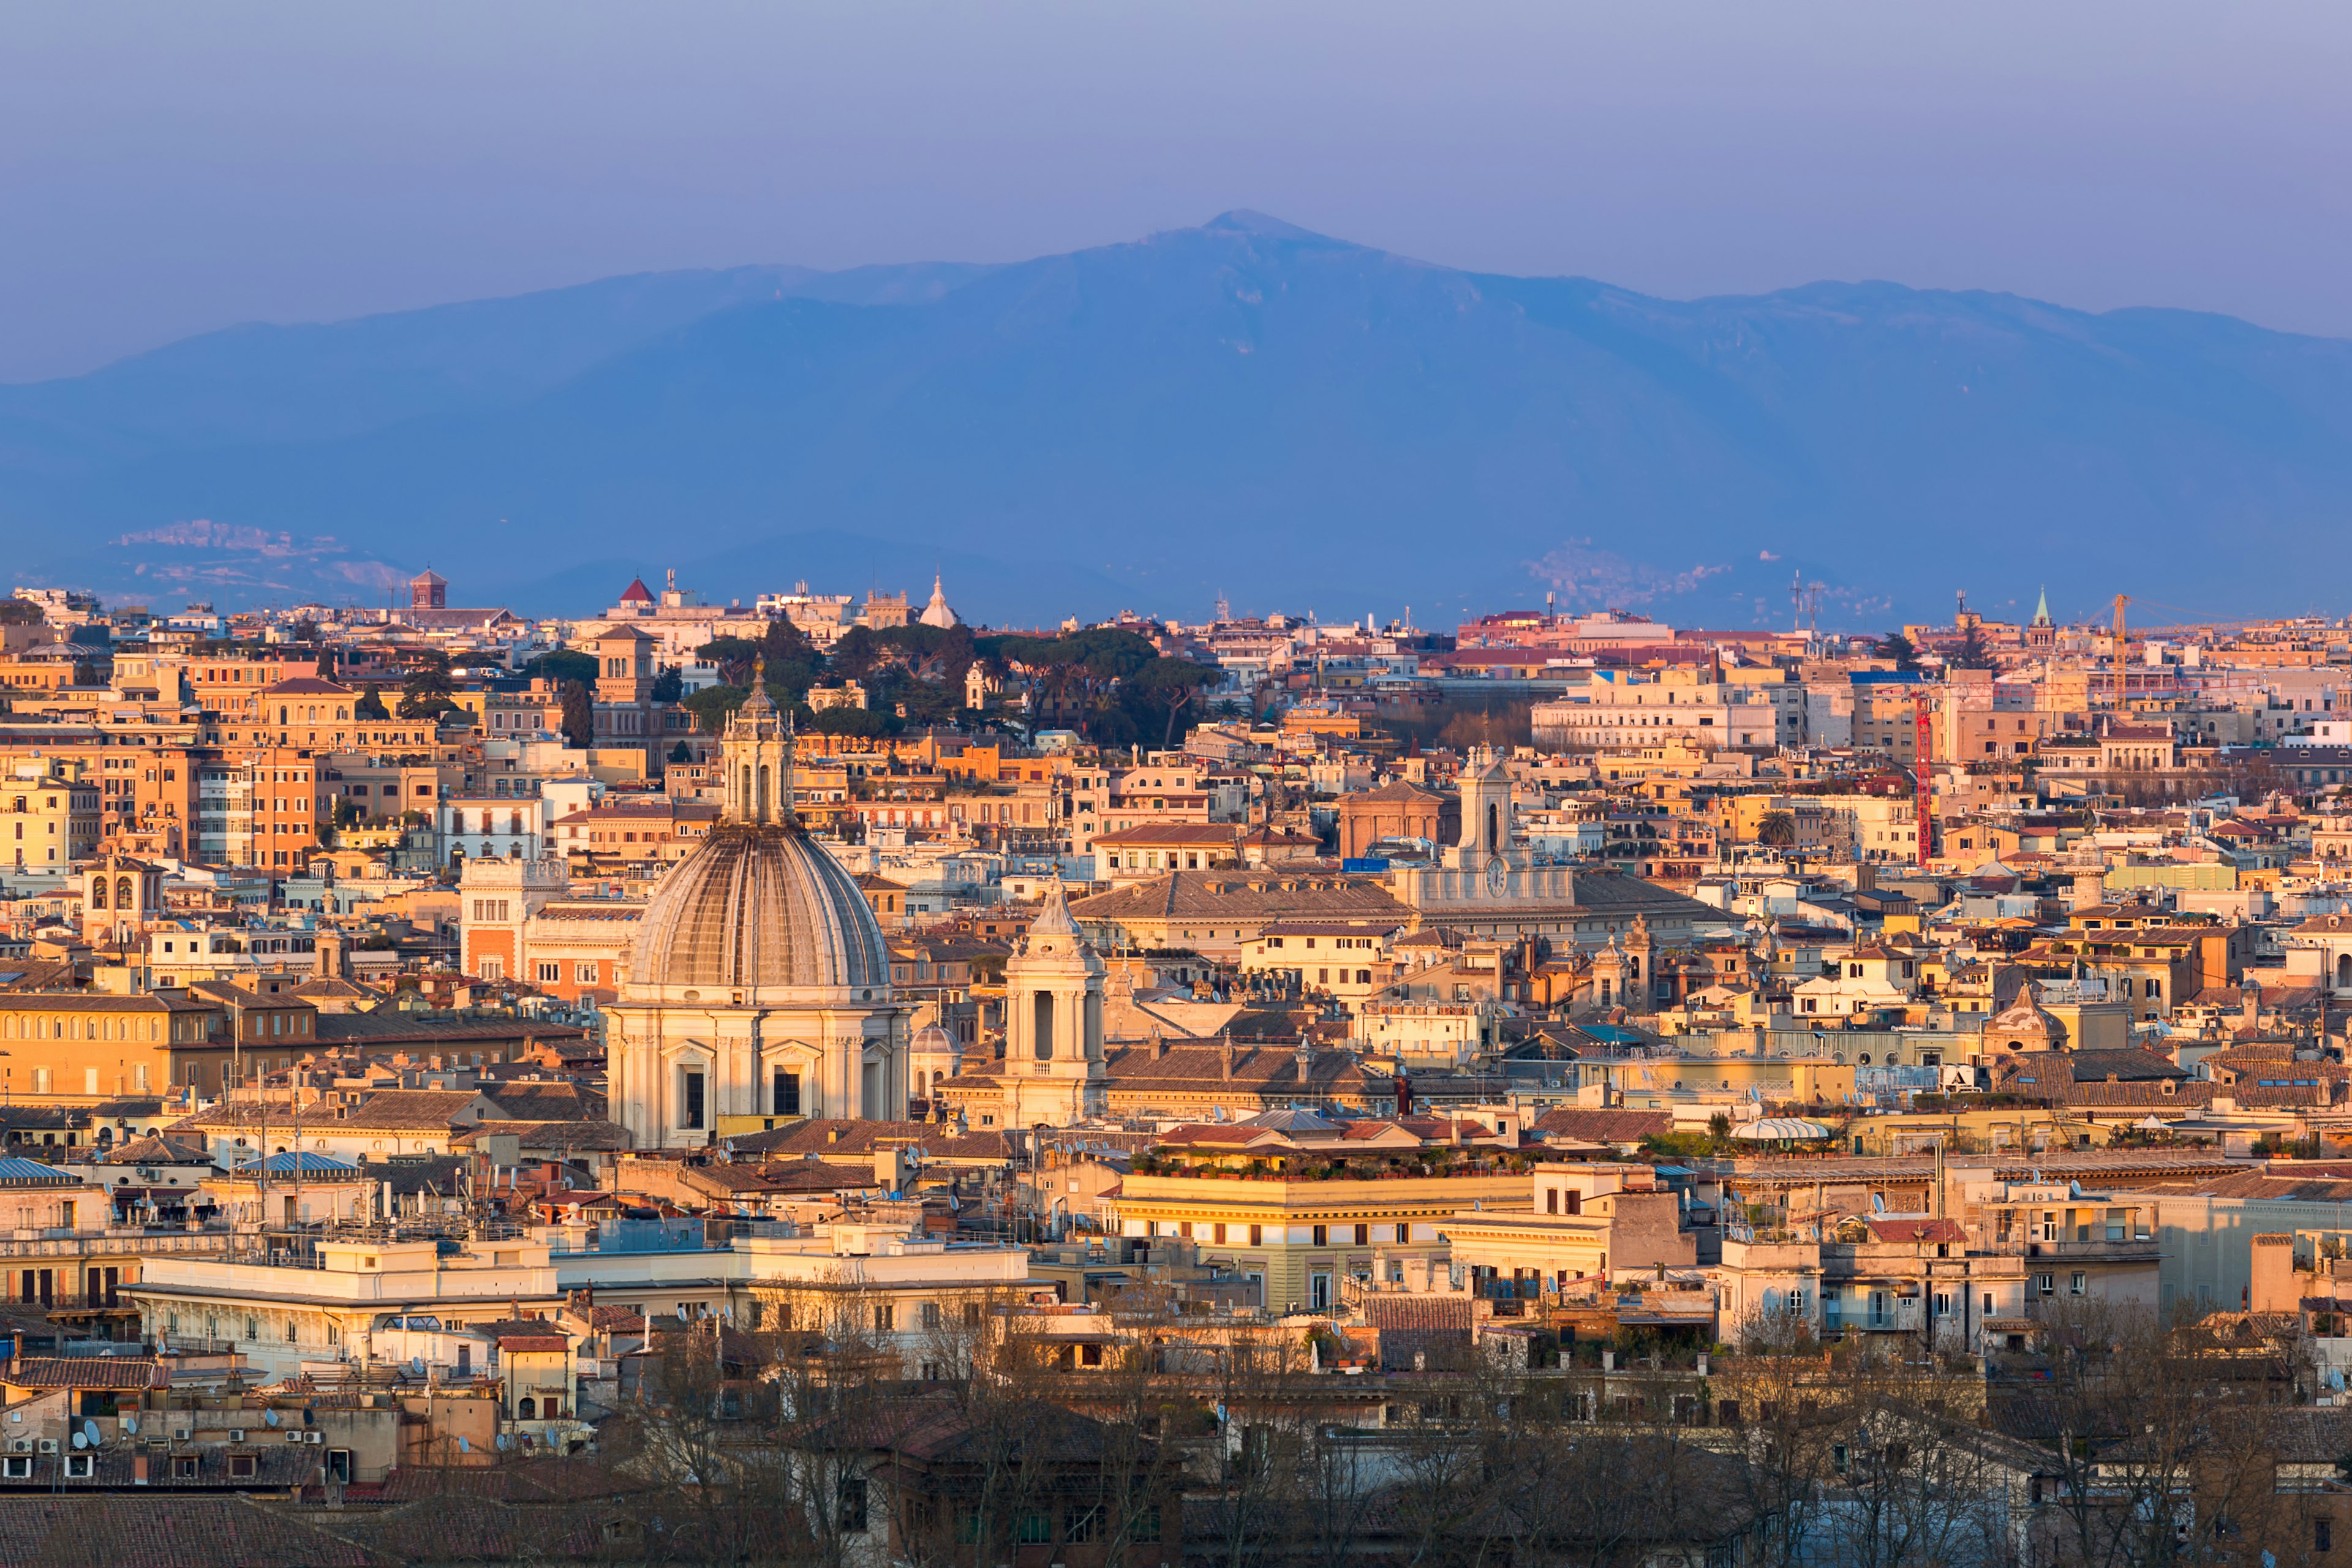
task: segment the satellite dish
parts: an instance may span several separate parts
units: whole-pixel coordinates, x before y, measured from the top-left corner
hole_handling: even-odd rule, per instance
[[[422,1376],[425,1370],[421,1356],[412,1356],[409,1365],[412,1374]]]
[[[501,1433],[497,1436],[496,1441],[497,1447],[503,1451],[510,1448],[512,1441],[511,1435]]]
[[[126,1434],[135,1436],[139,1431],[139,1425],[136,1417],[126,1415],[121,1419],[121,1426]]]
[[[73,1447],[78,1450],[84,1449],[89,1446],[89,1440],[84,1432],[77,1430],[71,1436],[71,1443]]]
[[[1883,1194],[1874,1193],[1872,1196],[1872,1202],[1874,1212],[1883,1214],[1886,1212],[1885,1204]]]
[[[470,1446],[467,1438],[464,1435],[459,1435],[457,1439],[461,1453],[470,1453]]]
[[[265,1422],[269,1427],[276,1428],[279,1424],[279,1415],[275,1409],[265,1410]]]
[[[688,1321],[688,1312],[686,1305],[682,1302],[677,1305],[676,1311],[678,1321]]]

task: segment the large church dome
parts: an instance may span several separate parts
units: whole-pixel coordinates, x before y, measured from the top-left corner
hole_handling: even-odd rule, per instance
[[[848,874],[831,855],[793,826],[729,821],[716,825],[706,840],[663,879],[640,920],[630,959],[629,981],[636,987],[881,987],[890,984],[887,948],[872,910]]]
[[[887,949],[872,910],[845,869],[802,831],[792,798],[792,739],[766,691],[761,660],[748,699],[729,721],[721,751],[722,817],[701,844],[662,879],[641,918],[629,961],[629,982],[641,999],[655,988],[707,987],[722,992],[761,987],[887,988],[891,981]],[[729,1002],[729,994],[677,999]]]

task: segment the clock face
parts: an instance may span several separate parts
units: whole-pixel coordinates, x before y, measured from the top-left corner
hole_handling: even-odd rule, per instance
[[[1508,869],[1507,863],[1499,857],[1492,857],[1487,863],[1486,869],[1486,879],[1490,891],[1498,894],[1504,890],[1507,880]]]

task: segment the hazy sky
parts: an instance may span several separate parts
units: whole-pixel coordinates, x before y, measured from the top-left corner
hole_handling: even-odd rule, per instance
[[[2300,0],[1931,5],[1794,0],[1280,4],[846,0],[842,5],[533,2],[325,4],[16,5],[0,21],[0,380],[69,374],[184,334],[245,320],[319,320],[657,268],[783,260],[824,267],[911,259],[1005,259],[1132,237],[1241,205],[1436,261],[1510,272],[1584,274],[1667,295],[1764,289],[1826,277],[2014,290],[2088,308],[2158,303],[2229,311],[2273,326],[2352,336],[2351,5]]]

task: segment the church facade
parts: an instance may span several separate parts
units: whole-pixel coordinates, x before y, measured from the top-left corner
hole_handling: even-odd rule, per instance
[[[1524,936],[1544,936],[1556,951],[1593,952],[1631,936],[1638,920],[1645,940],[1675,948],[1737,929],[1738,922],[1723,910],[1623,873],[1536,864],[1529,852],[1516,847],[1511,779],[1500,753],[1483,746],[1474,752],[1460,778],[1461,827],[1459,839],[1436,866],[1402,868],[1389,875],[1389,892],[1412,913],[1413,929],[1446,928],[1473,938],[1507,941]]]

